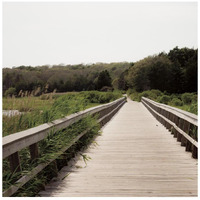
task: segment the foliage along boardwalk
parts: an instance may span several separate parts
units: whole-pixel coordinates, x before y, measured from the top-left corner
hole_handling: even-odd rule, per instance
[[[186,152],[184,147],[182,147],[164,126],[159,123],[141,103],[135,102],[129,100],[102,130],[103,134],[95,139],[98,145],[92,144],[83,154],[92,158],[87,162],[87,166],[84,162],[82,156],[78,157],[77,162],[71,167],[64,167],[60,172],[57,178],[53,179],[46,187],[45,191],[40,192],[40,196],[76,196],[83,197],[87,196],[100,197],[110,196],[114,197],[119,196],[135,197],[142,196],[161,196],[165,197],[172,196],[197,196],[197,160],[192,158],[190,152]]]

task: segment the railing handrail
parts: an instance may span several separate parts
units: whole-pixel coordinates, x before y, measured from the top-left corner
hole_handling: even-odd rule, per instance
[[[14,153],[20,150],[38,142],[45,138],[50,131],[53,130],[55,131],[60,129],[65,128],[77,121],[88,115],[94,114],[115,104],[116,103],[126,98],[124,97],[121,98],[109,103],[86,109],[86,110],[75,113],[65,117],[64,118],[55,120],[51,122],[40,125],[36,127],[32,128],[22,131],[3,137],[2,143],[3,149],[3,158],[5,158]]]
[[[185,151],[191,151],[192,153],[192,157],[194,158],[198,158],[198,142],[197,131],[198,127],[197,118],[194,119],[194,118],[187,114],[186,116],[184,112],[177,112],[177,108],[172,108],[168,106],[155,102],[154,101],[144,97],[142,97],[141,101],[147,109],[151,112],[153,116],[165,126],[177,139],[177,141],[181,142],[181,146],[185,146],[186,147]]]
[[[155,105],[162,108],[162,109],[166,109],[165,110],[170,112],[176,115],[181,118],[182,118],[195,125],[196,126],[198,126],[198,116],[192,113],[190,113],[188,112],[174,107],[160,103],[154,101],[145,97],[142,97],[142,99],[146,99],[145,100],[150,102]]]

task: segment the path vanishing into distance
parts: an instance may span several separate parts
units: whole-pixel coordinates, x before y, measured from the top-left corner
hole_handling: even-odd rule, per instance
[[[186,152],[185,149],[161,123],[157,121],[142,103],[132,101],[128,100],[113,118],[102,129],[102,135],[97,137],[87,150],[82,153],[91,159],[85,163],[81,155],[77,157],[77,161],[71,166],[64,167],[59,173],[58,177],[52,179],[50,183],[45,187],[45,191],[42,191],[38,194],[43,197],[51,196],[56,197],[62,196],[63,197],[115,197],[119,196],[134,197],[143,197],[158,196],[162,197],[175,196],[198,196],[197,185],[198,160],[191,157],[191,152]]]

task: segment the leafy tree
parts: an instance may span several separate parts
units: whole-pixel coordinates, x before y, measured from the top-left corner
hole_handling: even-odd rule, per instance
[[[125,80],[129,88],[134,88],[137,92],[141,92],[145,90],[155,89],[159,89],[163,92],[166,91],[169,93],[197,92],[197,50],[185,48],[180,49],[176,47],[167,54],[163,52],[158,55],[148,57],[136,62],[133,66],[128,69],[128,73]]]
[[[118,89],[121,90],[127,90],[128,89],[128,85],[126,79],[127,73],[128,75],[128,70],[126,70],[122,73],[121,74],[119,77],[118,82]]]
[[[171,67],[171,63],[167,57],[162,55],[163,56],[159,56],[153,57],[147,71],[147,75],[149,80],[149,85],[151,89],[157,89],[161,91],[169,91],[172,86],[171,83],[171,71],[170,73]]]
[[[105,86],[111,87],[112,86],[111,81],[112,81],[109,73],[107,70],[105,70],[101,72],[100,73],[98,77],[97,84],[97,89],[99,90]]]
[[[198,58],[197,57],[198,53],[197,50],[187,48],[183,48],[179,49],[178,47],[173,48],[175,49],[170,50],[170,52],[168,54],[169,59],[173,62],[174,66],[172,70],[173,75],[173,79],[172,83],[176,86],[176,90],[171,92],[176,92],[180,93],[185,92],[193,92],[197,91],[197,64],[198,66],[197,62]]]

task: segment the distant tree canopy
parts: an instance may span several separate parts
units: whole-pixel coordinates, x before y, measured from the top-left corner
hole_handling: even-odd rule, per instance
[[[102,87],[107,86],[112,87],[112,80],[118,80],[118,78],[122,72],[130,67],[130,63],[124,62],[122,63],[112,63],[108,64],[104,63],[99,63],[88,65],[65,65],[43,66],[34,67],[28,66],[22,66],[10,68],[3,68],[3,95],[10,88],[15,88],[15,94],[19,94],[21,90],[30,92],[35,91],[40,88],[38,95],[44,93],[52,92],[56,89],[57,92],[79,91],[90,90],[100,90]],[[115,89],[118,89],[116,84]],[[8,93],[12,90],[10,89],[7,93]]]
[[[3,68],[3,96],[12,94],[16,95],[24,91],[33,92],[38,95],[45,93],[52,92],[55,90],[58,92],[79,91],[88,90],[100,90],[107,87],[123,90],[127,90],[128,88],[132,88],[139,92],[150,89],[156,89],[170,93],[197,92],[197,64],[198,49],[180,48],[176,47],[168,52],[170,53],[161,52],[157,55],[147,57],[135,63],[131,62],[112,63],[108,64],[104,63],[99,63],[87,65],[79,64],[81,65],[68,65],[40,66],[36,67],[26,66],[22,66],[11,68]]]
[[[137,62],[129,69],[127,73],[125,73],[123,78],[125,79],[127,83],[129,88],[135,88],[136,91],[140,92],[146,90],[153,89],[157,89],[164,92],[165,91],[172,93],[197,92],[197,68],[198,64],[197,63],[197,59],[198,51],[193,49],[184,48],[180,49],[176,47],[167,54],[163,52],[158,55],[154,56],[150,56],[141,60]]]
[[[111,87],[112,86],[111,81],[112,81],[109,73],[106,69],[105,71],[100,72],[98,76],[96,88],[98,89],[96,90],[100,90],[105,86]]]

